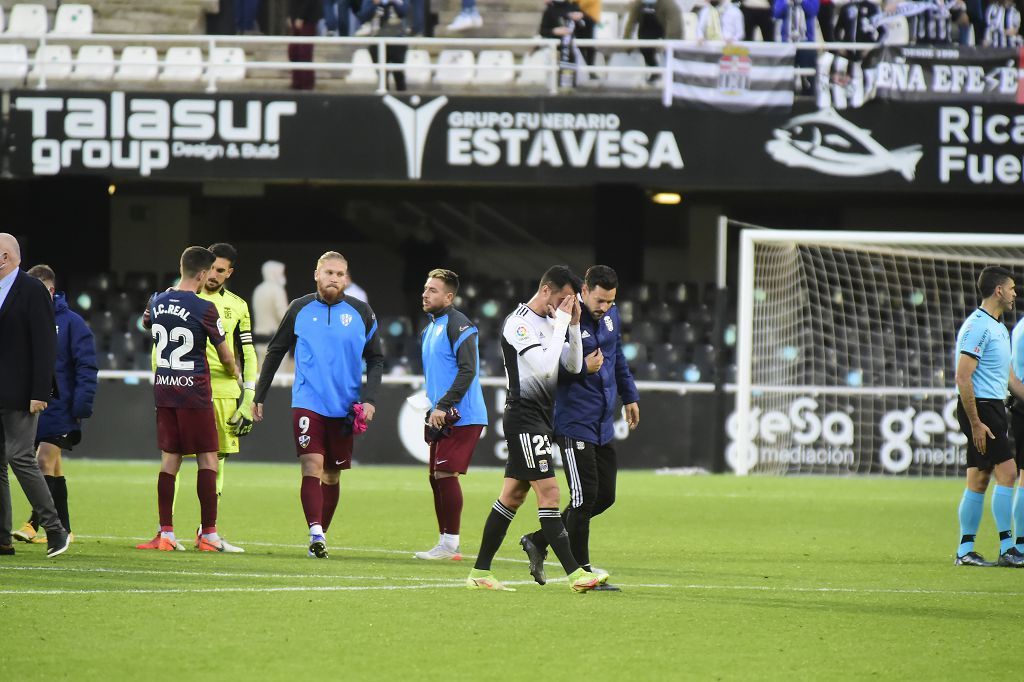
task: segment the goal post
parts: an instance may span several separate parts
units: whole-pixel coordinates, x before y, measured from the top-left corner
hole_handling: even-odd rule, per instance
[[[1003,265],[1018,274],[1024,291],[1024,236],[987,234],[750,229],[740,231],[735,412],[728,425],[727,463],[736,473],[960,475],[964,471],[966,441],[956,424],[953,343],[960,324],[978,304],[976,276],[985,265]],[[1014,310],[1003,321],[1011,327],[1018,316]]]

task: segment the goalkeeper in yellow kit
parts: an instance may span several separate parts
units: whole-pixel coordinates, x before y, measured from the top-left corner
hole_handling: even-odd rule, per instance
[[[243,299],[226,289],[226,283],[232,274],[238,251],[230,244],[216,243],[209,247],[216,259],[198,296],[213,303],[218,311],[227,341],[242,376],[241,387],[237,377],[226,373],[215,348],[211,343],[207,343],[207,360],[210,371],[213,404],[219,443],[218,452],[219,463],[216,487],[218,498],[222,495],[227,457],[239,452],[239,438],[252,430],[252,407],[258,373],[256,352],[253,345],[251,320],[248,305]],[[245,551],[221,538],[224,552],[239,553]],[[159,532],[153,542],[136,546],[140,549],[155,549],[159,542]],[[175,501],[179,482],[175,480]],[[183,543],[177,542],[177,548],[184,549]],[[198,532],[195,545],[200,548]]]

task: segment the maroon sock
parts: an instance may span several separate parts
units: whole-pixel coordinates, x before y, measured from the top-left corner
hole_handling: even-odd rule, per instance
[[[335,484],[322,484],[321,487],[323,500],[321,521],[324,532],[327,532],[331,523],[340,498],[340,483]]]
[[[158,503],[159,523],[163,532],[169,532],[173,531],[173,504],[174,498],[175,476],[165,472],[160,472],[158,478],[157,493],[158,491]]]
[[[319,477],[311,476],[303,476],[300,491],[300,496],[301,502],[308,526],[321,523],[321,516],[324,505],[322,487]]]
[[[460,483],[457,476],[451,476],[438,479],[437,482],[441,500],[442,512],[444,523],[444,532],[451,535],[457,535],[460,531],[460,522],[463,503],[463,497]]]
[[[199,469],[197,477],[197,492],[200,504],[202,532],[207,533],[216,532],[216,523],[218,502],[216,488],[217,471],[207,469]]]
[[[430,474],[429,480],[432,491],[435,513],[438,523],[439,533],[443,533],[446,532],[443,520],[443,510],[441,500],[440,489],[438,483],[438,479],[434,478],[433,474]]]

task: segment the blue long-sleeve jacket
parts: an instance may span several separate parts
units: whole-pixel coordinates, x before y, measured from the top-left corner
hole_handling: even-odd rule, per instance
[[[595,320],[584,305],[580,321],[584,358],[600,348],[604,359],[601,369],[593,374],[586,374],[586,362],[580,374],[561,374],[556,393],[554,415],[555,434],[600,445],[606,444],[613,439],[618,400],[620,396],[624,405],[639,401],[639,394],[622,350],[621,325],[617,308],[613,305],[601,319]]]
[[[806,24],[805,40],[812,41],[816,40],[815,23],[820,7],[820,0],[798,0],[803,11]],[[773,0],[773,8],[772,17],[782,20],[781,29],[781,42],[796,41],[790,37],[790,24],[789,20],[790,4],[795,0]]]
[[[93,334],[81,316],[69,309],[64,294],[58,293],[54,298],[54,304],[57,339],[57,353],[55,376],[58,388],[57,397],[52,400],[40,417],[37,429],[37,438],[57,436],[81,429],[80,420],[92,416],[94,398],[97,387],[97,371],[95,344]]]

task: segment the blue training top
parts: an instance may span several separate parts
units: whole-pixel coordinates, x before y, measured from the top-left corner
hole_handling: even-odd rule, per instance
[[[430,315],[430,323],[421,334],[422,357],[427,395],[434,407],[445,411],[454,406],[462,416],[455,426],[487,425],[487,414],[479,377],[478,330],[465,315],[453,307],[448,307],[436,316]]]
[[[955,364],[959,362],[959,355],[963,353],[978,360],[978,364],[972,375],[972,383],[976,398],[1002,400],[1006,398],[1009,379],[1011,352],[1010,337],[1005,325],[984,310],[979,308],[967,318],[961,326],[957,336]]]

